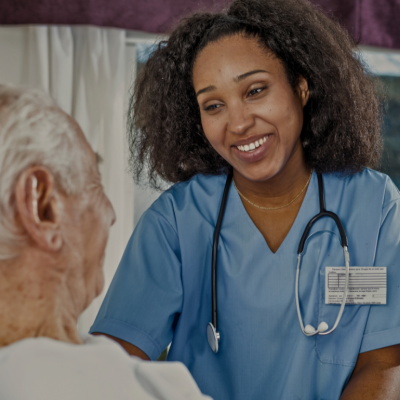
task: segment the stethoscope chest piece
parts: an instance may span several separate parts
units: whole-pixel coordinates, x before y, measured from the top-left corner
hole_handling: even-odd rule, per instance
[[[216,331],[212,323],[210,321],[207,326],[207,337],[209,345],[211,349],[214,353],[217,353],[218,351],[218,345],[220,337],[219,333]]]

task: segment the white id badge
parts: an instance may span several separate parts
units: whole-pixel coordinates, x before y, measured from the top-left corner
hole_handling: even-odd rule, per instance
[[[387,274],[386,267],[350,267],[349,282],[349,288],[345,304],[383,305],[386,305],[387,291]],[[341,304],[343,297],[345,282],[345,267],[326,267],[325,274],[325,304]]]

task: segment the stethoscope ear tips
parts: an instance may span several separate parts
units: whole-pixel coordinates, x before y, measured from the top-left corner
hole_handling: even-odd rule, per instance
[[[218,344],[220,337],[219,333],[216,331],[212,323],[208,323],[207,328],[207,337],[209,345],[211,349],[214,353],[217,353],[218,351]]]
[[[328,324],[325,322],[321,322],[318,327],[318,331],[322,333],[323,332],[327,331],[328,329]]]
[[[304,329],[304,332],[309,335],[313,335],[317,333],[315,329],[315,328],[310,325],[306,325]]]
[[[310,336],[315,335],[319,333],[326,332],[324,331],[328,330],[328,326],[326,322],[322,322],[318,325],[318,329],[316,331],[315,328],[310,325],[306,325],[304,329],[304,332],[308,335]]]

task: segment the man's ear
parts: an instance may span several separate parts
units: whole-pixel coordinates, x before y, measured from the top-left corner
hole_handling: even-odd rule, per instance
[[[297,88],[297,92],[301,102],[303,108],[307,103],[309,98],[309,92],[308,83],[306,79],[301,75],[300,75],[298,79]]]
[[[33,241],[42,248],[48,251],[55,252],[61,249],[63,241],[60,226],[60,220],[61,200],[55,189],[53,176],[47,168],[39,166],[34,166],[25,170],[18,178],[15,191],[16,205],[18,214],[22,225],[26,232]]]

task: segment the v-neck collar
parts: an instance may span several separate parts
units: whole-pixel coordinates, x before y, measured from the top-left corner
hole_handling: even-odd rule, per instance
[[[304,198],[298,213],[288,233],[275,253],[272,252],[262,234],[252,220],[247,212],[237,191],[231,182],[230,196],[235,207],[238,211],[238,215],[241,216],[240,221],[244,220],[249,224],[250,224],[255,234],[265,245],[269,255],[272,257],[280,255],[283,251],[297,252],[297,248],[304,230],[309,220],[317,214],[319,208],[317,175],[313,170],[311,179]]]

